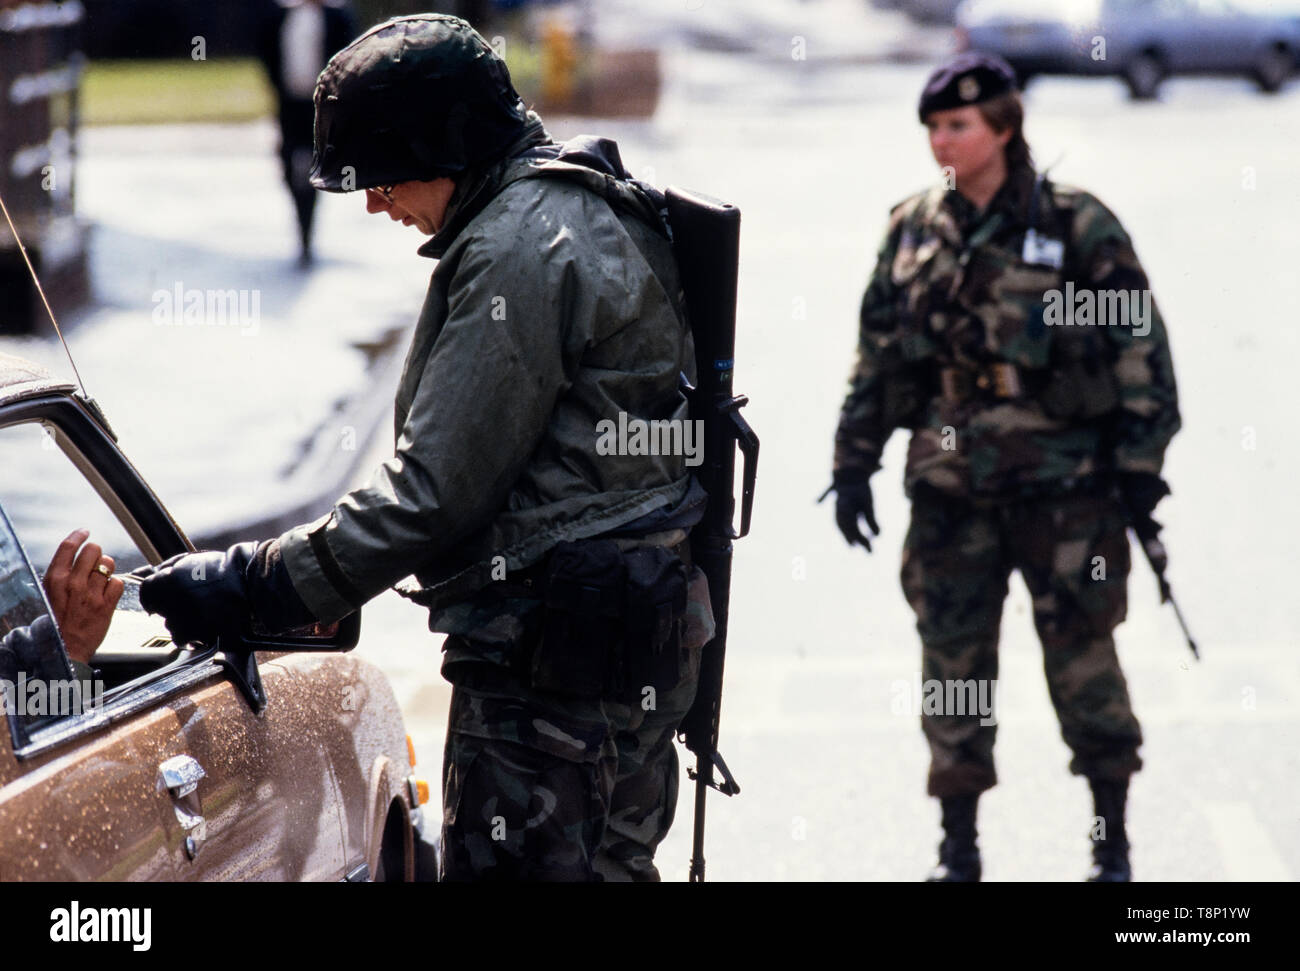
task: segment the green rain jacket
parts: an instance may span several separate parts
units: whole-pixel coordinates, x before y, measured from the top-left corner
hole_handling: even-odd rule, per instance
[[[347,494],[321,520],[289,530],[278,539],[285,565],[300,599],[322,621],[337,619],[410,575],[399,591],[431,609],[430,629],[461,632],[439,622],[439,611],[468,599],[506,572],[532,564],[558,543],[602,534],[684,499],[691,479],[684,454],[603,454],[598,426],[602,421],[688,419],[679,375],[695,378],[693,343],[681,307],[681,286],[667,231],[651,196],[627,178],[612,142],[582,138],[579,151],[557,152],[538,124],[507,161],[459,183],[444,229],[419,251],[438,259],[396,393],[395,455],[380,466],[368,484]]]

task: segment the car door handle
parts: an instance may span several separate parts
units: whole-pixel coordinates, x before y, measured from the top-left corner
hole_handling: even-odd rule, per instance
[[[178,823],[185,833],[184,848],[187,857],[191,860],[195,859],[206,837],[206,821],[202,812],[192,812],[180,801],[196,791],[198,784],[207,774],[197,760],[188,755],[179,755],[167,759],[158,766],[162,783],[177,802],[173,809]],[[197,797],[190,802],[198,809]]]
[[[188,755],[179,755],[167,759],[159,765],[159,771],[164,785],[175,798],[181,798],[195,791],[199,782],[206,776],[205,771],[196,759]]]
[[[191,835],[198,839],[205,838],[206,832],[205,817],[201,814],[192,814],[179,807],[174,807],[176,817],[181,828]]]

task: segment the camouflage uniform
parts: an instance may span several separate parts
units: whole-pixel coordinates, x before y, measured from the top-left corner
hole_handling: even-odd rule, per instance
[[[455,683],[443,767],[444,813],[443,880],[651,881],[660,879],[652,856],[673,822],[678,792],[678,764],[673,735],[694,700],[702,646],[714,633],[703,574],[696,572],[683,641],[683,676],[671,690],[652,698],[636,686],[626,695],[587,700],[532,690],[506,666],[450,663],[443,666]],[[507,622],[499,615],[494,628],[478,632],[479,644],[459,635],[448,638],[448,658],[488,655],[505,644],[535,636],[529,604],[516,602]]]
[[[1152,300],[1145,325],[1132,305],[1127,319],[1104,326],[1054,326],[1051,291],[1146,291],[1147,279],[1117,218],[1093,196],[1076,188],[1036,181],[1031,168],[1015,168],[982,214],[958,192],[937,187],[897,205],[862,304],[859,355],[836,435],[836,481],[864,480],[877,469],[885,441],[898,426],[912,429],[904,487],[914,502],[900,576],[923,642],[923,679],[996,679],[998,628],[1009,572],[1019,568],[1031,593],[1052,700],[1072,754],[1071,772],[1095,778],[1125,778],[1139,767],[1140,732],[1116,657],[1112,632],[1125,615],[1129,560],[1125,516],[1111,479],[1116,472],[1160,473],[1165,448],[1179,426],[1175,382],[1163,322]],[[921,718],[932,753],[928,792],[941,797],[978,793],[996,784],[992,755],[995,725],[980,725],[979,713],[943,713]],[[1058,267],[1025,261],[1024,241],[1032,217],[1038,235],[1065,244]]]

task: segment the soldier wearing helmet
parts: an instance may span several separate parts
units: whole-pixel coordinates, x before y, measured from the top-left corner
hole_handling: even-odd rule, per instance
[[[657,880],[652,854],[674,818],[677,778],[673,732],[693,700],[701,647],[713,631],[706,581],[689,563],[686,533],[702,515],[705,497],[680,452],[601,448],[603,423],[687,420],[680,378],[694,378],[693,344],[680,306],[681,288],[658,191],[629,177],[613,142],[588,136],[558,145],[515,92],[505,65],[470,25],[454,17],[420,14],[375,26],[332,58],[317,83],[313,185],[327,191],[365,191],[367,208],[430,236],[417,252],[437,261],[396,392],[395,451],[366,485],[342,497],[328,514],[270,540],[176,558],[160,566],[141,588],[142,605],[164,615],[177,640],[205,639],[250,613],[272,630],[341,618],[390,586],[429,609],[429,629],[446,634],[442,672],[454,685],[444,765],[443,876],[448,879]]]

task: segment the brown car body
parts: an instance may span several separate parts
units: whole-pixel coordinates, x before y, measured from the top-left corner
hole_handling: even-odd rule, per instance
[[[418,800],[401,712],[385,675],[362,659],[343,653],[257,652],[262,707],[211,650],[175,648],[165,636],[142,636],[158,619],[136,614],[114,623],[93,662],[110,686],[101,705],[38,727],[29,738],[0,722],[0,880],[398,880],[415,878]],[[40,420],[152,560],[190,544],[117,449],[105,421],[67,386],[23,361],[0,354],[0,427]]]

